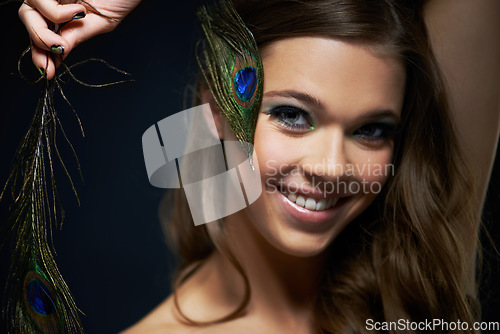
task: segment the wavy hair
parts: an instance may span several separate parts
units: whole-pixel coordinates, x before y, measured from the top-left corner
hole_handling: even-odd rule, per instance
[[[331,246],[335,255],[330,258],[314,308],[314,320],[318,331],[324,333],[366,333],[366,320],[394,322],[404,318],[413,321],[440,319],[448,322],[460,320],[470,324],[480,317],[480,308],[476,296],[475,264],[478,247],[478,220],[475,214],[474,184],[472,175],[460,152],[449,113],[445,85],[431,49],[422,15],[421,1],[373,0],[247,0],[234,2],[236,9],[255,38],[259,48],[280,39],[298,36],[318,36],[371,46],[398,55],[405,65],[407,78],[400,134],[395,138],[394,159],[395,172],[370,207],[346,227]],[[242,275],[246,276],[224,241],[224,225],[215,223],[194,227],[184,193],[180,190],[165,198],[160,209],[163,216],[165,234],[181,261],[173,292],[195,265],[203,262],[216,248],[228,256]],[[239,307],[230,314],[208,323],[224,321],[238,316],[250,299],[250,287],[247,280],[247,292]],[[472,333],[471,329],[454,333]],[[191,324],[200,324],[186,318]]]

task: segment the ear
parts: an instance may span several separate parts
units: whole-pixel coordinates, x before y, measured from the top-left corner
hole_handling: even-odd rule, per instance
[[[201,87],[201,99],[202,104],[209,103],[213,118],[216,126],[219,139],[224,140],[224,129],[226,120],[222,114],[215,101],[211,92],[205,87]]]

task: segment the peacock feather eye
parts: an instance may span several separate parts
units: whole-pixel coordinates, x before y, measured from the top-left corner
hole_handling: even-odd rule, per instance
[[[250,101],[254,95],[257,82],[257,78],[256,69],[253,67],[246,67],[236,72],[234,79],[234,84],[236,93],[239,99],[245,102]]]
[[[26,287],[27,300],[32,310],[36,312],[41,315],[47,316],[55,312],[56,309],[51,292],[40,280],[36,279],[31,279],[28,283]]]
[[[32,271],[28,272],[24,280],[24,296],[25,308],[34,326],[40,331],[44,333],[61,333],[61,321],[57,306],[57,302],[55,298],[54,289],[43,272],[40,267],[35,265]],[[25,322],[30,320],[25,318]]]
[[[259,69],[259,64],[253,55],[246,51],[242,51],[242,53],[234,56],[231,72],[230,84],[233,84],[229,88],[233,98],[234,103],[239,107],[240,112],[237,114],[226,112],[226,117],[229,118],[230,124],[240,117],[240,121],[248,133],[251,121],[254,116],[255,108],[259,107],[262,88],[262,81],[259,81],[259,76],[261,76],[261,69]]]

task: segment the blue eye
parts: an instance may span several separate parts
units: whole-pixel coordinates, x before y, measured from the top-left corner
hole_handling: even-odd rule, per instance
[[[394,124],[382,123],[370,123],[363,126],[359,128],[354,132],[354,136],[361,138],[364,140],[373,141],[384,140],[394,135],[396,131],[396,127]]]
[[[269,115],[275,119],[279,124],[289,130],[296,131],[310,130],[314,129],[309,113],[299,108],[291,106],[277,106],[265,112],[265,114]]]

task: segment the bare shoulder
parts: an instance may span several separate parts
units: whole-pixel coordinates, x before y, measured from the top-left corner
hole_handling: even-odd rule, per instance
[[[135,324],[120,333],[123,334],[156,334],[154,333],[162,334],[166,333],[181,334],[204,333],[211,333],[199,327],[190,326],[179,321],[175,316],[175,306],[172,295],[171,295]]]
[[[165,333],[190,333],[189,328],[176,320],[174,316],[173,309],[174,305],[172,296],[171,295],[137,323],[123,331],[122,334]]]
[[[228,290],[222,285],[218,284],[219,280],[216,277],[218,273],[213,267],[213,256],[205,264],[184,282],[180,285],[176,291],[179,303],[179,307],[184,315],[190,319],[197,319],[204,322],[214,319],[218,319],[232,311],[235,306],[224,297]],[[174,297],[172,294],[138,322],[121,333],[125,334],[164,333],[185,334],[198,333],[196,334],[231,333],[239,333],[254,332],[255,322],[247,317],[243,317],[230,321],[213,324],[209,326],[197,326],[188,324],[182,321],[179,312],[174,303]]]
[[[250,322],[244,319],[239,319],[216,324],[208,326],[194,326],[185,324],[179,321],[175,316],[175,306],[173,300],[173,296],[170,296],[137,323],[121,332],[121,334],[162,334],[166,333],[181,334],[209,334],[232,333],[255,333],[255,328],[260,333],[266,333],[265,326],[256,326]]]

